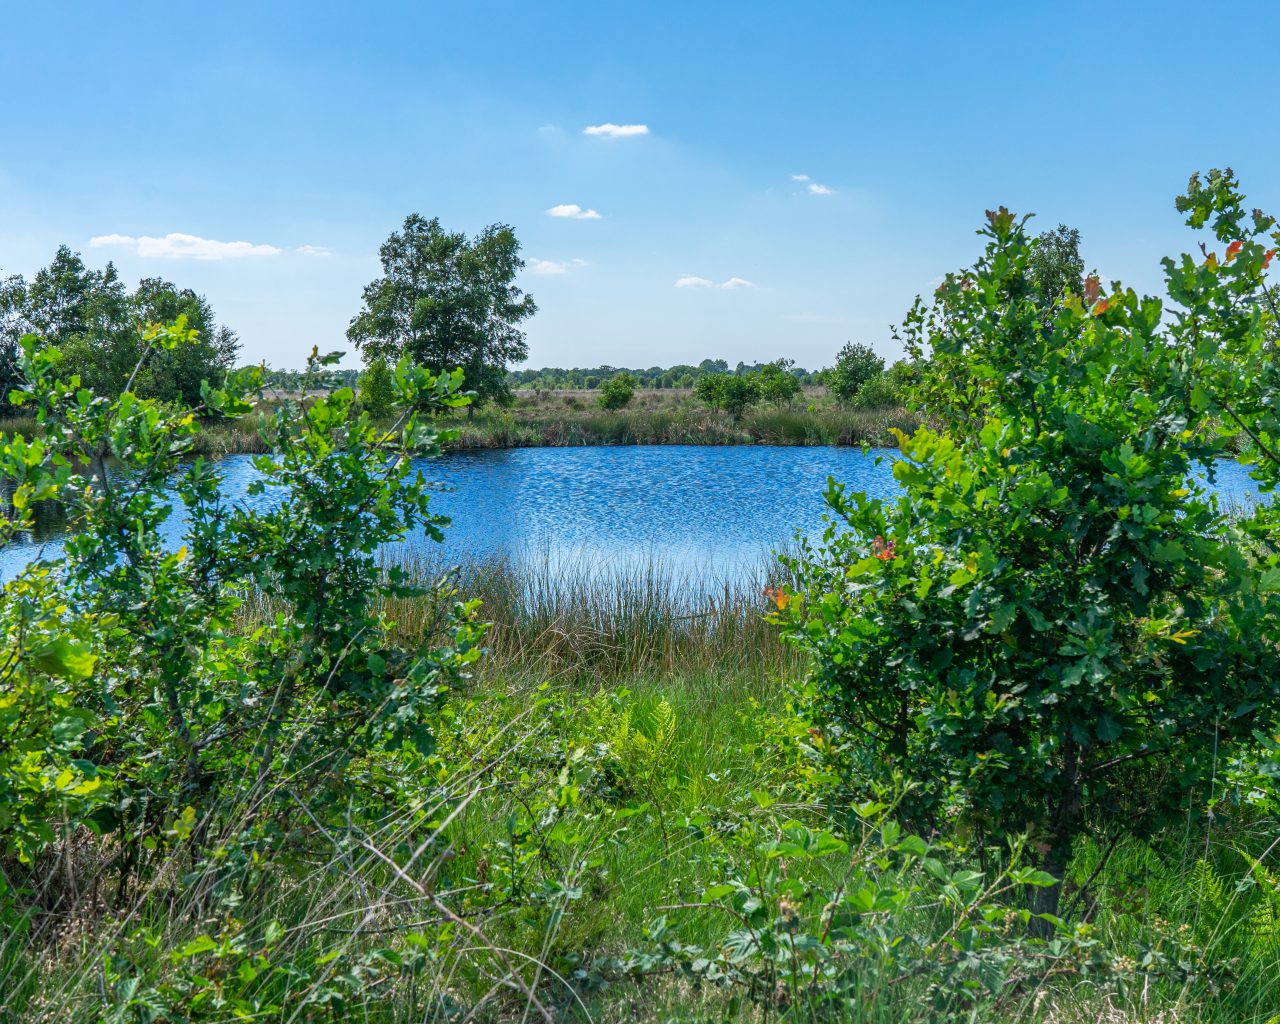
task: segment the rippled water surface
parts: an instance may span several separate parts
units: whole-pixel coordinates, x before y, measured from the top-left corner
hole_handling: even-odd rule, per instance
[[[829,475],[873,496],[890,497],[895,491],[888,450],[866,454],[854,448],[745,446],[636,446],[521,449],[456,453],[421,463],[424,475],[441,484],[432,506],[453,518],[442,553],[449,559],[500,554],[516,560],[570,557],[612,561],[659,555],[667,562],[721,568],[755,565],[771,550],[790,541],[797,529],[810,533],[820,530],[825,485]],[[229,457],[221,463],[229,500],[267,502],[279,499],[269,495],[248,498],[247,488],[257,474],[247,457]],[[53,533],[38,540],[31,537],[0,552],[0,577],[9,578],[43,546],[47,552],[57,549]],[[1242,467],[1226,462],[1218,468],[1216,487],[1229,500],[1246,502],[1255,490]],[[171,532],[175,540],[181,525],[175,516]],[[410,550],[423,550],[410,538]]]

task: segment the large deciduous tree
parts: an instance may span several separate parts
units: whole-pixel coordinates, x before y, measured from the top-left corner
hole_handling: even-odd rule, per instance
[[[404,354],[437,373],[463,368],[467,387],[483,399],[507,400],[510,396],[507,378],[507,364],[527,359],[527,342],[520,325],[537,311],[533,298],[516,286],[515,277],[525,264],[512,228],[494,223],[470,241],[463,233],[445,231],[438,220],[414,214],[406,218],[401,231],[392,233],[379,251],[384,276],[370,283],[363,291],[364,309],[350,321],[347,334],[371,362],[379,357],[393,361]]]

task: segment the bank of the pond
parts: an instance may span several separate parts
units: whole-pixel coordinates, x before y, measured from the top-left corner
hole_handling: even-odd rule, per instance
[[[484,408],[470,415],[460,413],[445,424],[459,433],[447,448],[454,451],[525,448],[627,445],[688,445],[711,446],[765,445],[784,446],[882,446],[896,444],[895,430],[911,433],[919,424],[919,418],[905,409],[849,409],[833,406],[811,409],[758,409],[736,420],[725,414],[686,404],[607,412],[591,406],[549,405]],[[229,424],[208,424],[197,439],[197,452],[208,455],[255,454],[266,450],[257,430],[257,416],[251,415]]]

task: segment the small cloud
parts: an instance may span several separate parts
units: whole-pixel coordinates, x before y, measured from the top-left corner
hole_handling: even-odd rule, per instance
[[[807,187],[808,194],[816,196],[826,196],[834,194],[834,190],[824,185],[813,182],[810,182]]]
[[[225,242],[177,232],[160,237],[113,234],[92,237],[89,243],[91,247],[125,247],[133,249],[137,256],[144,258],[160,258],[210,260],[233,259],[252,256],[273,256],[281,254],[282,249],[267,244],[254,244],[244,241]]]
[[[617,138],[644,136],[650,133],[648,126],[643,124],[635,124],[621,125],[609,123],[599,125],[589,126],[583,129],[583,135],[600,137]]]
[[[594,209],[584,209],[576,204],[561,204],[548,209],[546,212],[551,216],[559,218],[578,219],[602,219],[601,215]]]
[[[805,174],[793,174],[790,180],[797,182],[808,182],[810,179],[809,175]]]
[[[531,273],[541,275],[566,275],[570,270],[587,265],[585,260],[573,259],[566,261],[544,260],[540,259],[530,261],[528,268]]]
[[[297,247],[296,251],[302,254],[316,256],[329,256],[332,254],[330,249],[326,246],[310,245],[303,245]]]
[[[734,290],[742,288],[751,288],[756,287],[754,283],[739,277],[732,277],[723,282],[718,283],[706,278],[695,276],[686,276],[678,279],[675,283],[675,288],[712,288],[726,290]]]

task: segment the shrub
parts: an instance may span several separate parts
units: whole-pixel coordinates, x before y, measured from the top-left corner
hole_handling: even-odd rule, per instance
[[[739,375],[731,373],[710,373],[699,377],[695,386],[695,395],[702,401],[713,408],[717,408],[729,413],[736,423],[747,409],[761,398],[759,380],[753,375]]]
[[[9,437],[0,450],[0,472],[12,483],[19,528],[28,525],[32,501],[56,502],[68,517],[69,532],[61,555],[34,563],[4,589],[0,614],[10,653],[0,674],[0,848],[1,878],[19,890],[36,879],[13,863],[30,865],[55,842],[66,851],[78,830],[110,836],[103,849],[121,895],[178,852],[189,865],[212,860],[228,871],[230,850],[289,846],[300,814],[309,825],[349,801],[371,811],[395,789],[387,773],[366,789],[367,773],[346,772],[351,763],[391,750],[431,751],[434,716],[442,693],[479,653],[467,608],[448,621],[449,643],[434,651],[395,644],[378,609],[385,596],[411,590],[379,561],[380,548],[416,525],[438,540],[444,520],[429,511],[427,486],[410,464],[413,454],[435,450],[441,438],[416,411],[388,430],[359,413],[349,387],[303,405],[285,402],[259,426],[270,453],[253,459],[260,476],[249,493],[272,491],[288,499],[269,508],[224,505],[217,462],[183,462],[198,432],[197,416],[243,414],[260,376],[256,369],[235,372],[196,409],[173,409],[130,393],[110,402],[59,376],[59,353],[23,339],[24,405],[37,414],[36,438]],[[429,412],[463,404],[459,374],[436,378],[404,362],[393,374],[396,397]],[[141,359],[194,341],[181,319],[176,326],[147,330]],[[261,630],[238,629],[238,612],[250,594],[270,594],[271,617]],[[167,545],[161,530],[174,513],[173,492],[185,506],[179,547]],[[96,879],[66,879],[68,892],[98,890]],[[15,892],[0,890],[0,915]]]
[[[778,406],[789,405],[802,395],[802,388],[799,379],[790,371],[795,361],[786,359],[780,359],[763,367],[756,373],[760,394],[762,399]]]
[[[841,403],[851,403],[865,384],[884,372],[884,361],[867,345],[849,342],[839,351],[834,365],[822,372],[823,382],[831,394]]]
[[[394,407],[394,380],[393,375],[385,359],[379,356],[374,358],[359,379],[359,398],[362,409],[376,419],[383,419],[390,415]]]
[[[954,814],[985,844],[1028,833],[1042,869],[1060,878],[1085,825],[1105,835],[1154,833],[1206,791],[1218,757],[1277,711],[1273,557],[1248,559],[1249,540],[1191,480],[1197,470],[1212,470],[1209,410],[1178,331],[1161,332],[1162,303],[1119,288],[1104,296],[1095,277],[1059,307],[1048,327],[1029,269],[1032,247],[1022,221],[1003,209],[988,214],[986,253],[974,267],[946,279],[931,310],[918,303],[906,321],[909,349],[933,358],[914,394],[933,424],[901,439],[903,459],[893,467],[903,495],[894,502],[872,500],[833,484],[827,497],[837,523],[792,563],[801,583],[783,615],[790,640],[812,655],[812,715],[851,790],[894,769],[905,772],[916,786],[906,808],[931,826]],[[1203,339],[1209,319],[1197,323],[1204,350],[1220,350],[1233,336]],[[1057,912],[1059,888],[1044,889],[1039,909]],[[1173,295],[1186,307],[1203,297],[1185,289]]]
[[[611,377],[604,383],[597,398],[597,402],[601,408],[611,411],[623,408],[631,402],[636,388],[636,380],[630,373],[622,372]]]

